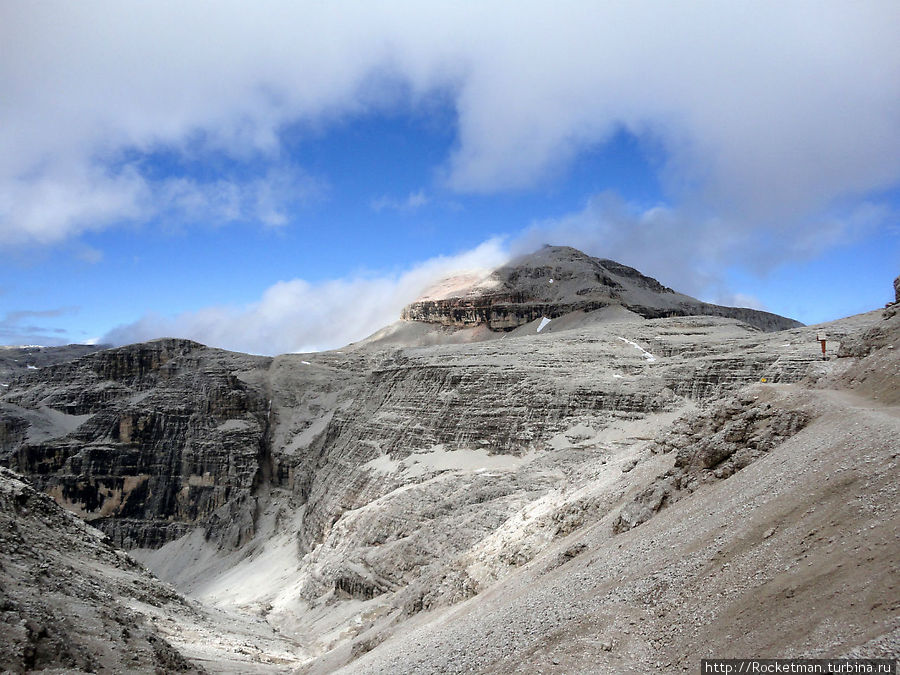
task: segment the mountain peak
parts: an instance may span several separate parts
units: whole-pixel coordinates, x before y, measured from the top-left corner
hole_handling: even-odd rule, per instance
[[[546,245],[536,251],[516,258],[485,275],[461,274],[445,279],[403,310],[402,319],[461,328],[485,326],[494,331],[507,331],[539,318],[552,319],[575,311],[588,312],[612,306],[622,307],[645,318],[656,318],[668,316],[709,315],[736,318],[762,330],[778,330],[800,326],[799,322],[770,313],[741,308],[732,308],[709,304],[675,291],[633,268],[612,260],[593,257],[573,247]]]

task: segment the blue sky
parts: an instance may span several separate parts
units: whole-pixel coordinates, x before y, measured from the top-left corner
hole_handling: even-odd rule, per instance
[[[338,347],[395,320],[401,307],[437,278],[459,269],[487,269],[544,243],[568,244],[636,267],[675,288],[709,301],[760,307],[812,323],[876,308],[891,299],[891,281],[900,271],[900,25],[900,6],[894,3],[576,3],[554,8],[546,3],[487,3],[476,9],[441,3],[260,3],[251,9],[239,3],[18,3],[0,0],[0,344],[130,341],[176,334],[227,348],[265,353]]]

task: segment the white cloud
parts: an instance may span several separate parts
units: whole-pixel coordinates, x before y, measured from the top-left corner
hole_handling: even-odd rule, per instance
[[[573,246],[591,255],[614,260],[633,267],[680,291],[693,295],[709,295],[710,289],[720,283],[721,263],[728,255],[746,244],[747,235],[736,228],[730,228],[713,218],[695,219],[680,211],[666,206],[643,207],[625,202],[614,193],[606,192],[592,197],[582,210],[558,218],[535,223],[516,238],[512,245],[514,254],[525,254],[545,244]]]
[[[66,168],[32,178],[11,180],[0,191],[0,244],[52,243],[82,232],[100,230],[122,220],[143,224],[152,220],[165,223],[220,224],[237,221],[256,222],[275,227],[285,225],[298,205],[313,199],[324,190],[323,184],[292,165],[273,167],[259,177],[202,181],[180,177],[148,179],[133,165],[126,165],[114,174],[93,166]]]
[[[48,242],[146,215],[146,200],[156,194],[147,177],[112,163],[124,151],[223,152],[235,158],[262,157],[281,162],[279,134],[284,125],[298,120],[316,125],[394,104],[408,96],[413,105],[437,92],[450,96],[457,113],[457,146],[444,168],[447,185],[461,191],[484,192],[529,186],[621,128],[657,141],[666,151],[665,180],[678,203],[702,203],[756,221],[819,211],[833,200],[896,186],[900,177],[900,53],[896,39],[900,2],[885,0],[851,3],[838,0],[662,3],[645,1],[590,3],[501,2],[475,3],[343,2],[187,3],[161,0],[153,3],[72,2],[6,3],[0,34],[5,56],[0,62],[0,241]],[[277,225],[286,219],[277,205],[257,211],[262,221]]]
[[[243,307],[210,307],[170,317],[154,314],[108,332],[101,341],[122,344],[167,336],[191,338],[208,345],[248,352],[270,354],[336,348],[365,337],[399,318],[400,310],[434,284],[452,274],[489,271],[517,255],[530,253],[546,243],[572,245],[590,254],[630,265],[671,287],[704,300],[726,305],[766,309],[761,299],[733,290],[724,276],[730,261],[738,260],[746,267],[762,269],[774,267],[798,257],[811,257],[839,240],[849,242],[876,227],[885,227],[893,212],[873,204],[864,204],[843,218],[786,230],[749,231],[718,219],[666,206],[643,207],[627,203],[611,192],[593,196],[583,209],[560,218],[535,223],[507,243],[498,237],[459,255],[434,258],[399,274],[359,276],[314,283],[300,279],[278,282],[265,291],[259,301]],[[826,243],[808,236],[815,231]]]
[[[171,317],[147,315],[134,323],[116,328],[102,338],[102,342],[121,344],[168,336],[190,338],[208,345],[255,353],[272,354],[335,348],[363,338],[399,318],[401,309],[436,281],[458,271],[490,270],[505,261],[509,255],[500,239],[492,239],[469,251],[453,256],[433,258],[397,275],[340,279],[314,284],[298,279],[276,283],[266,290],[258,302],[244,307],[212,307]]]
[[[767,309],[765,304],[755,296],[741,293],[735,293],[728,297],[719,301],[729,306],[740,307],[766,311]]]
[[[430,200],[424,190],[420,190],[416,192],[411,192],[405,199],[395,199],[386,195],[372,201],[371,206],[372,210],[379,212],[385,210],[391,210],[409,213],[415,211],[428,204]]]
[[[147,206],[148,217],[158,217],[216,224],[238,221],[243,222],[258,222],[270,227],[279,227],[288,223],[297,206],[317,197],[326,189],[323,184],[296,167],[286,166],[271,169],[261,176],[244,180],[221,179],[205,182],[183,178],[167,178],[152,185],[153,199]]]
[[[81,166],[71,172],[47,171],[36,177],[16,178],[5,181],[0,188],[0,243],[53,243],[73,234],[102,229],[118,219],[136,219],[145,215],[142,204],[150,202],[150,192],[145,180],[134,172],[126,170],[113,177],[88,166]]]
[[[104,256],[103,251],[87,245],[78,245],[75,252],[75,257],[85,263],[93,265],[101,262]]]

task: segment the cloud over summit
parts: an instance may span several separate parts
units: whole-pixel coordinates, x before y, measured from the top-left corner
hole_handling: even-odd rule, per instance
[[[491,239],[471,250],[450,256],[439,256],[413,266],[397,274],[365,275],[313,284],[301,279],[278,282],[267,289],[258,301],[243,307],[211,307],[170,317],[147,315],[137,321],[110,331],[101,341],[116,344],[125,344],[166,336],[188,337],[212,346],[263,354],[315,351],[340,347],[363,338],[399,318],[401,309],[436,281],[459,271],[489,271],[507,260],[508,252],[499,239]]]
[[[457,118],[456,149],[443,160],[444,186],[464,193],[487,193],[533,186],[588,148],[599,146],[620,128],[655,141],[664,149],[664,178],[673,199],[770,220],[821,210],[838,197],[864,195],[900,183],[900,47],[900,4],[888,1],[859,3],[836,2],[548,3],[260,3],[251,10],[243,3],[4,3],[0,153],[0,240],[54,242],[88,229],[155,217],[150,204],[167,189],[142,173],[141,164],[122,159],[160,150],[252,158],[280,171],[286,165],[280,133],[296,121],[328,127],[330,121],[390,108],[400,98],[413,105],[436,93],[449,97]],[[254,189],[253,178],[234,189],[245,194]],[[208,206],[213,217],[224,208],[219,203]]]

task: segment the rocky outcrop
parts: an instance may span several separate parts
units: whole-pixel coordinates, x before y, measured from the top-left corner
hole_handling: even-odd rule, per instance
[[[854,364],[848,366],[838,377],[829,378],[832,386],[853,388],[885,404],[900,404],[900,388],[897,374],[900,370],[900,303],[894,303],[887,306],[883,311],[879,320],[862,332],[848,337],[842,342],[838,353],[838,357],[858,359]],[[894,282],[895,288],[900,277]]]
[[[893,284],[897,301],[886,306],[882,313],[882,320],[876,322],[865,330],[842,341],[838,354],[838,358],[851,357],[862,358],[884,348],[893,349],[900,349],[900,277],[896,277]]]
[[[573,248],[546,246],[537,252],[517,259],[497,269],[484,278],[462,289],[446,281],[439,284],[440,292],[431,292],[405,308],[402,313],[403,320],[431,323],[454,328],[470,328],[483,325],[494,331],[508,331],[540,318],[552,319],[577,311],[589,312],[611,306],[622,307],[648,319],[681,316],[706,315],[737,319],[764,331],[776,331],[800,326],[799,322],[763,311],[712,305],[676,292],[634,269],[611,260],[593,258]]]
[[[157,547],[198,525],[208,527],[208,535],[228,546],[237,546],[253,533],[253,490],[267,459],[268,402],[262,392],[240,379],[240,372],[266,367],[270,359],[230,354],[184,340],[168,339],[98,352],[64,364],[46,367],[15,379],[0,403],[0,462],[26,474],[44,491],[109,535],[121,547]]]
[[[620,323],[556,334],[420,349],[380,348],[316,355],[286,355],[273,360],[213,350],[185,341],[160,341],[101,352],[74,362],[32,372],[16,382],[1,401],[4,461],[26,472],[63,505],[94,523],[124,547],[156,548],[198,527],[217,545],[240,547],[256,530],[261,486],[283,489],[304,513],[298,528],[298,549],[305,557],[304,596],[312,600],[328,593],[368,600],[393,593],[404,607],[427,608],[467,596],[480,585],[461,572],[441,583],[446,559],[463,554],[536,495],[551,489],[556,470],[517,471],[546,452],[548,439],[584,420],[595,428],[678,409],[687,399],[706,401],[768,376],[774,381],[797,381],[809,373],[813,340],[789,335],[774,349],[771,337],[730,320],[711,317],[684,317]],[[510,564],[530,559],[545,543],[509,556]],[[592,501],[576,520],[582,524],[600,512]],[[460,530],[460,512],[471,513]],[[785,339],[797,340],[796,346],[784,348]]]
[[[405,307],[401,315],[403,320],[440,324],[444,326],[459,328],[467,328],[483,325],[494,331],[508,331],[535,320],[545,317],[551,319],[579,310],[587,312],[608,306],[612,303],[598,300],[587,300],[564,303],[543,302],[521,294],[487,294],[482,296],[419,301]]]
[[[613,338],[601,344],[574,336],[551,346],[538,339],[524,339],[506,348],[489,343],[478,343],[437,352],[412,350],[399,353],[373,370],[345,408],[334,411],[318,458],[311,452],[297,452],[293,458],[275,456],[280,463],[295,462],[294,476],[310,476],[309,486],[298,484],[297,497],[307,502],[302,545],[309,550],[326,535],[345,511],[357,508],[392,491],[415,476],[427,477],[441,473],[444,461],[464,461],[465,456],[509,456],[509,462],[541,448],[547,437],[571,425],[571,419],[587,415],[598,421],[640,416],[678,406],[678,400],[660,379],[641,382],[616,380],[608,370],[603,353],[639,370],[645,362],[638,351]],[[596,359],[596,368],[585,368],[585,361]]]
[[[804,410],[787,407],[770,388],[762,386],[750,390],[741,396],[729,400],[702,415],[690,415],[680,418],[650,449],[655,453],[675,453],[674,467],[651,483],[621,510],[613,524],[613,532],[619,534],[647,521],[661,509],[693,491],[700,485],[711,481],[725,479],[751,464],[805,427],[811,418]]]
[[[205,673],[208,666],[212,672],[294,672],[305,657],[298,643],[281,636],[262,621],[242,621],[184,598],[173,587],[160,581],[100,532],[33,487],[24,477],[0,466],[0,670],[4,673],[48,672],[61,673]]]
[[[275,428],[274,462],[296,502],[305,506],[298,530],[303,596],[309,602],[332,597],[387,601],[409,613],[468,598],[490,582],[534,558],[553,538],[565,535],[608,512],[613,504],[587,496],[575,498],[544,518],[525,544],[503,543],[488,571],[473,576],[455,563],[531,501],[551,492],[561,476],[602,468],[613,449],[590,444],[570,450],[572,466],[563,466],[556,452],[562,433],[581,424],[598,431],[669,414],[691,401],[706,405],[765,378],[775,383],[799,382],[820,366],[814,329],[797,329],[777,336],[753,330],[734,320],[712,317],[679,317],[646,321],[632,317],[624,321],[551,334],[531,334],[490,341],[420,348],[374,348],[312,356],[292,359],[279,356],[279,385],[273,388]],[[333,388],[339,372],[345,389],[313,395],[327,380]],[[289,410],[306,411],[293,419]]]
[[[184,609],[183,601],[168,587],[159,582],[126,555],[113,549],[109,539],[60,507],[13,472],[0,467],[0,546],[4,552],[0,573],[0,666],[3,672],[20,673],[47,670],[61,672],[204,672],[187,661],[131,604],[148,602],[159,607],[175,604]]]

